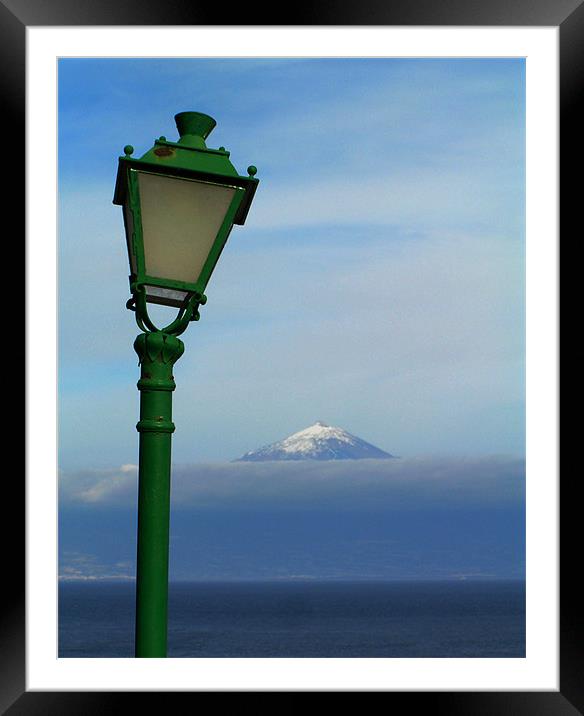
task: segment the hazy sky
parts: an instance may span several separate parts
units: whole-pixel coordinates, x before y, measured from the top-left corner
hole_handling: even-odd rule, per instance
[[[342,427],[389,452],[406,457],[524,455],[524,331],[525,77],[523,60],[269,59],[64,59],[59,63],[59,427],[61,468],[71,471],[113,470],[137,462],[138,366],[132,343],[139,330],[126,308],[128,267],[120,207],[111,204],[118,158],[127,143],[141,156],[159,135],[177,138],[173,115],[181,110],[203,111],[218,120],[207,146],[226,146],[239,173],[255,163],[261,182],[245,226],[235,228],[208,287],[201,319],[182,336],[187,350],[175,367],[173,460],[177,465],[230,460],[320,420]]]

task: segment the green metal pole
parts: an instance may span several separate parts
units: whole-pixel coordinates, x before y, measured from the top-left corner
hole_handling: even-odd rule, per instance
[[[172,419],[172,392],[175,387],[172,367],[184,351],[184,343],[175,336],[159,331],[139,334],[134,344],[141,366],[141,376],[137,386],[140,391],[140,419],[136,427],[140,434],[136,600],[135,657],[166,657],[167,638],[168,568],[170,500],[171,437],[175,428]]]

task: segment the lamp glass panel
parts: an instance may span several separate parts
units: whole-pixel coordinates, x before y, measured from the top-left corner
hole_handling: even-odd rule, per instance
[[[146,302],[179,307],[183,304],[184,300],[189,296],[189,292],[176,289],[172,289],[149,285],[145,285]]]
[[[146,173],[138,171],[138,181],[146,275],[160,278],[195,283],[199,277],[229,208],[237,189],[233,187]]]

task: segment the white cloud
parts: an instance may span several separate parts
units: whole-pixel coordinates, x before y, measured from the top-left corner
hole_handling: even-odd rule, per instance
[[[281,509],[293,508],[370,509],[403,509],[472,506],[482,507],[519,503],[524,499],[524,460],[494,456],[489,458],[468,458],[452,459],[428,458],[381,460],[242,463],[217,463],[174,466],[171,493],[175,507]],[[61,498],[64,505],[83,504],[136,506],[136,479],[122,478],[122,470],[108,471],[88,471],[63,473],[61,477]]]
[[[119,468],[96,470],[59,471],[59,488],[60,500],[65,503],[74,502],[80,504],[100,504],[106,502],[119,503],[130,503],[135,499],[137,486],[137,470],[135,466],[124,465]]]
[[[460,229],[478,225],[496,227],[520,227],[521,211],[521,197],[517,192],[516,183],[488,170],[479,173],[478,168],[461,165],[456,168],[430,165],[417,168],[401,168],[371,172],[362,167],[359,172],[349,175],[333,173],[290,182],[282,178],[262,186],[249,219],[249,227],[277,231],[285,227],[306,227],[347,224],[356,226],[367,224],[398,226],[412,230]]]

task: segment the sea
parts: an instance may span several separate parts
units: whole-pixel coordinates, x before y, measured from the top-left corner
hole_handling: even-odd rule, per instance
[[[348,582],[311,580],[264,582],[172,582],[169,587],[168,630],[168,658],[392,658],[525,658],[525,583],[521,581],[467,580],[452,581],[404,582]],[[62,581],[59,586],[59,658],[125,658],[134,656],[134,628],[135,584],[131,582],[101,581]]]

